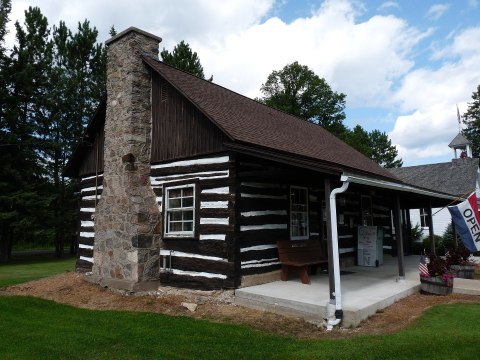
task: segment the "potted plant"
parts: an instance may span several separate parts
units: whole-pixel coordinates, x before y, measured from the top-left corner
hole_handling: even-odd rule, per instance
[[[451,270],[455,272],[457,278],[473,279],[475,267],[473,262],[469,261],[470,254],[469,250],[462,245],[459,245],[455,248],[451,249],[447,251],[446,258],[447,264]]]
[[[453,272],[449,270],[446,260],[441,257],[431,253],[428,257],[427,267],[428,271],[421,272],[420,275],[421,289],[423,293],[442,295],[447,295],[452,293],[453,285],[453,279],[455,276]]]

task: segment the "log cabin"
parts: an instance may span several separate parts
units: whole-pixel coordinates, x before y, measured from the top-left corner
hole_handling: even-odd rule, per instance
[[[281,267],[277,249],[278,240],[318,240],[328,258],[331,298],[335,298],[336,275],[341,266],[356,264],[358,257],[357,236],[359,227],[374,226],[381,230],[381,252],[398,256],[400,278],[404,276],[403,255],[408,249],[408,240],[402,228],[402,209],[443,206],[455,199],[452,195],[412,185],[400,179],[317,125],[269,107],[216,84],[171,67],[158,60],[159,37],[132,27],[108,40],[107,96],[101,103],[86,129],[84,137],[69,161],[65,174],[81,181],[81,194],[77,270],[87,272],[92,280],[103,285],[133,291],[157,287],[160,283],[174,286],[206,289],[235,288],[279,280]]]

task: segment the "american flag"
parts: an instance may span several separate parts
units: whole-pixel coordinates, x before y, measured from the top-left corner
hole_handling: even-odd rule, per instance
[[[426,257],[423,255],[421,255],[419,265],[420,276],[429,276],[429,273],[426,261]]]
[[[457,119],[460,126],[461,123],[461,117],[458,106],[457,104]]]

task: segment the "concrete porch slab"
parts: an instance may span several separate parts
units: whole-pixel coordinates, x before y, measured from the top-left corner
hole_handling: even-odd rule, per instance
[[[344,317],[343,318],[342,327],[356,327],[364,320],[378,311],[409,295],[419,291],[420,285],[418,271],[419,256],[411,256],[405,258],[406,275],[404,280],[398,280],[398,271],[397,258],[386,256],[383,265],[377,268],[356,266],[343,269],[351,273],[341,276],[342,300]],[[238,289],[235,293],[235,302],[240,305],[287,315],[299,316],[311,321],[320,322],[326,317],[326,308],[329,298],[328,274],[322,273],[311,277],[311,285],[302,284],[298,278],[294,278],[288,281],[277,281],[270,283]]]

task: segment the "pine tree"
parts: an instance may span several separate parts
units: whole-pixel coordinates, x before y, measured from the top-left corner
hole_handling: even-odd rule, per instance
[[[203,67],[200,62],[200,60],[196,52],[193,52],[188,43],[186,43],[182,40],[179,44],[176,45],[171,53],[164,48],[160,54],[163,62],[176,68],[187,72],[201,78],[205,78]]]
[[[52,53],[52,44],[48,39],[49,35],[48,22],[39,9],[30,7],[25,13],[24,29],[17,21],[16,26],[16,43],[8,61],[8,66],[3,69],[3,76],[7,91],[5,99],[5,109],[2,115],[2,145],[6,145],[1,154],[3,180],[0,185],[0,217],[2,224],[2,256],[3,260],[9,257],[13,241],[31,240],[38,236],[48,237],[51,226],[48,210],[50,206],[52,193],[45,170],[45,158],[41,156],[45,149],[45,145],[39,137],[39,129],[48,119],[48,95],[50,91],[49,75],[51,67]]]
[[[468,103],[468,107],[467,111],[463,115],[463,121],[466,126],[463,132],[467,139],[471,141],[472,145],[472,151],[474,157],[480,157],[480,85],[478,85],[476,91],[472,93],[472,102]]]

